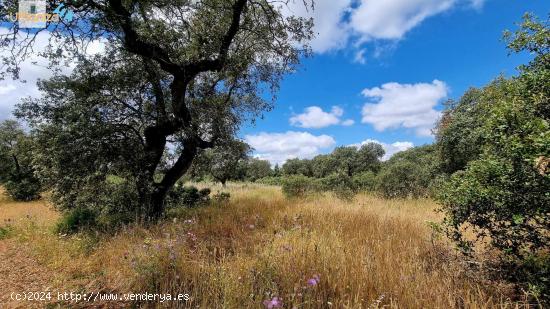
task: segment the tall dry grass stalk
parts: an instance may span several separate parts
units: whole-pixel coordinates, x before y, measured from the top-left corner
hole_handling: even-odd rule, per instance
[[[389,201],[366,195],[359,196],[351,204],[328,196],[318,196],[303,200],[286,200],[277,187],[232,185],[230,203],[182,211],[175,218],[149,228],[131,226],[113,237],[102,237],[91,250],[83,237],[60,238],[48,233],[30,233],[24,237],[46,265],[78,281],[77,287],[84,289],[92,287],[116,292],[187,293],[192,296],[188,303],[150,304],[156,306],[215,308],[264,308],[263,302],[277,297],[285,308],[516,308],[523,306],[508,300],[494,288],[466,272],[447,243],[434,240],[427,222],[441,219],[434,210],[437,206],[429,200]]]

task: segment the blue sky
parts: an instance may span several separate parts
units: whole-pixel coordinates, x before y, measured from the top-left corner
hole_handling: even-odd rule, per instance
[[[245,126],[240,135],[255,147],[257,155],[275,162],[280,162],[289,157],[310,157],[315,154],[330,152],[335,146],[357,144],[367,140],[376,140],[385,144],[389,153],[415,145],[420,145],[433,142],[433,137],[426,134],[428,123],[436,120],[437,114],[430,110],[441,111],[441,103],[450,98],[459,98],[469,87],[481,86],[489,82],[500,74],[513,75],[517,66],[528,61],[528,55],[509,55],[501,39],[504,29],[516,29],[515,25],[527,10],[545,19],[550,10],[550,1],[527,0],[523,1],[488,0],[483,2],[477,1],[450,1],[447,8],[440,9],[415,24],[408,30],[397,30],[395,34],[376,34],[377,25],[370,26],[367,41],[361,43],[362,38],[353,37],[353,29],[349,30],[352,37],[342,46],[325,50],[318,47],[313,58],[305,59],[299,72],[287,77],[282,84],[274,110],[268,113],[253,126]],[[384,7],[390,29],[392,21],[400,18],[391,15],[414,15],[416,4],[419,10],[445,1],[381,0],[394,3]],[[342,113],[341,122],[350,119],[355,123],[350,126],[335,123],[334,119],[325,121],[327,125],[321,128],[312,127],[322,125],[322,113],[304,113],[305,109],[314,105],[330,115],[333,105],[340,108],[335,115]],[[383,100],[390,110],[396,110],[395,115],[389,115],[379,106],[369,113],[368,121],[364,121],[363,108],[366,102],[377,103],[381,97],[366,97],[361,93],[368,88],[371,94],[385,95]],[[446,89],[427,96],[416,96],[414,90],[426,85],[426,91],[437,89],[434,80],[441,81]],[[388,83],[396,83],[393,88],[373,90]],[[431,108],[426,108],[422,99],[437,103]],[[314,122],[301,126],[297,118]],[[356,59],[360,50],[364,50],[361,62]],[[386,116],[391,116],[390,123],[383,123]],[[399,5],[408,1],[406,9]],[[318,138],[325,135],[334,140]],[[332,27],[345,28],[342,24],[336,25]],[[400,102],[390,103],[392,98]],[[291,117],[296,120],[292,126]],[[424,106],[415,110],[414,106]],[[345,24],[347,16],[342,17]]]
[[[238,135],[255,147],[255,155],[277,164],[294,157],[309,158],[321,153],[326,153],[341,145],[356,145],[370,141],[381,142],[389,154],[415,146],[433,142],[430,132],[442,109],[441,103],[450,98],[459,98],[468,87],[482,86],[501,74],[512,76],[517,66],[528,61],[529,55],[509,55],[501,39],[504,29],[515,29],[524,12],[531,12],[545,20],[550,12],[550,1],[546,0],[316,0],[316,10],[305,11],[301,0],[296,0],[291,6],[283,8],[284,13],[314,18],[317,37],[312,43],[313,57],[304,60],[298,72],[285,78],[278,93],[274,110],[266,114],[253,125],[245,125]],[[41,59],[32,59],[22,65],[22,78],[28,81],[24,83],[8,80],[0,81],[0,120],[10,117],[13,106],[23,97],[40,95],[35,84],[37,78],[48,78],[51,74]],[[101,53],[104,47],[99,42],[88,49],[89,53]],[[37,45],[46,45],[48,36],[38,36]],[[38,61],[39,66],[32,65],[31,61]]]

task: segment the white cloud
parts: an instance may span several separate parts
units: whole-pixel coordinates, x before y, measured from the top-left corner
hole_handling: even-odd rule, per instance
[[[316,106],[313,106],[305,108],[304,113],[292,116],[289,120],[291,125],[303,128],[315,128],[315,129],[327,127],[333,125],[341,124],[345,126],[353,125],[354,121],[350,119],[343,121],[340,119],[344,113],[343,109],[337,106],[333,106],[330,112],[324,112],[321,107]]]
[[[470,5],[475,9],[479,10],[483,7],[486,0],[468,0],[470,1]]]
[[[314,10],[307,9],[301,0],[290,1],[289,6],[283,5],[283,15],[295,15],[307,18],[313,18],[315,23],[314,30],[316,37],[311,43],[314,52],[323,53],[339,50],[349,47],[355,48],[354,61],[361,64],[366,62],[366,50],[362,44],[368,41],[379,40],[399,40],[408,32],[419,25],[428,18],[450,10],[460,4],[466,4],[473,9],[480,9],[486,0],[332,0],[316,1]]]
[[[372,139],[368,139],[358,144],[352,145],[358,147],[370,143],[376,143],[382,145],[385,151],[385,155],[383,156],[382,160],[385,161],[392,157],[393,155],[397,153],[414,147],[414,144],[412,142],[404,141],[398,141],[391,144],[384,143],[377,140]]]
[[[49,60],[35,54],[45,51],[50,38],[49,32],[40,32],[37,36],[33,47],[36,52],[23,62],[20,66],[20,80],[12,80],[9,76],[4,80],[0,80],[0,95],[2,95],[0,102],[0,121],[11,117],[11,114],[15,105],[20,102],[22,98],[31,97],[38,97],[41,95],[36,84],[39,79],[46,79],[53,76],[52,70],[48,68]],[[95,41],[88,45],[86,52],[90,55],[101,53],[105,47],[105,42]],[[74,68],[74,64],[68,67],[59,67],[62,74],[69,74]],[[0,27],[0,35],[4,35],[8,33],[8,29],[4,27]],[[0,54],[1,57],[8,54]]]
[[[352,12],[350,24],[353,29],[360,35],[362,40],[381,39],[400,39],[403,35],[429,17],[440,13],[449,9],[455,4],[456,0],[362,0],[359,6]]]
[[[441,112],[435,109],[436,105],[443,99],[447,97],[448,92],[448,88],[444,82],[435,79],[432,83],[403,84],[395,83],[388,83],[378,87],[363,90],[362,94],[372,101],[363,105],[362,116],[362,122],[372,124],[377,131],[383,131],[387,129],[392,129],[403,128],[415,130],[416,134],[420,136],[430,136],[432,128],[440,116]]]
[[[283,15],[293,15],[308,18],[313,18],[315,23],[313,31],[317,37],[311,42],[311,46],[315,52],[322,53],[332,50],[337,50],[345,47],[351,32],[348,24],[344,20],[345,14],[349,11],[352,4],[352,0],[332,0],[316,1],[314,10],[306,8],[302,0],[298,0],[289,2],[288,6],[283,6]]]
[[[355,63],[363,64],[363,65],[367,63],[366,56],[366,54],[365,56],[367,50],[365,49],[361,49],[355,53],[354,60]]]
[[[322,149],[333,147],[336,142],[331,136],[325,135],[316,136],[306,132],[287,131],[286,133],[267,133],[263,132],[256,135],[246,135],[244,140],[255,149],[256,156],[269,161],[273,164],[283,164],[287,159],[298,158],[312,158],[320,153]]]
[[[17,88],[13,85],[9,84],[7,85],[0,85],[0,95],[4,95],[10,92],[11,92]]]
[[[348,119],[341,122],[342,127],[343,126],[350,126],[354,125],[355,121],[351,119]]]

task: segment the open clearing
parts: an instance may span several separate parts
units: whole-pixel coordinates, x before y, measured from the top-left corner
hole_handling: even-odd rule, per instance
[[[278,187],[246,185],[230,185],[231,202],[195,209],[183,209],[171,212],[172,217],[152,227],[128,227],[115,235],[79,235],[68,237],[53,234],[52,229],[59,215],[44,202],[14,203],[3,197],[0,206],[0,219],[4,228],[8,227],[8,236],[0,241],[0,303],[9,307],[44,307],[46,303],[9,301],[11,292],[30,291],[128,293],[188,293],[191,298],[188,302],[156,303],[150,306],[218,308],[264,308],[263,302],[277,297],[285,308],[492,308],[514,308],[522,305],[508,300],[502,295],[510,293],[505,287],[495,288],[493,283],[482,281],[464,269],[449,246],[433,234],[428,223],[440,220],[436,204],[428,200],[389,201],[362,194],[348,204],[330,196],[317,196],[302,200],[288,200],[283,197]],[[122,304],[117,302],[81,302],[70,307],[114,307]]]

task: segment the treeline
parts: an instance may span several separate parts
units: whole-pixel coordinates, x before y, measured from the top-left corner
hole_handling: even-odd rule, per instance
[[[311,159],[288,159],[280,168],[277,164],[272,169],[268,161],[251,157],[251,148],[242,141],[233,141],[229,144],[203,151],[194,162],[186,176],[188,180],[197,181],[202,181],[206,180],[218,182],[225,185],[227,181],[249,181],[272,185],[281,185],[286,195],[290,197],[306,195],[310,193],[325,191],[332,191],[340,197],[347,199],[352,198],[357,192],[368,191],[378,193],[388,198],[414,198],[431,196],[433,192],[432,186],[438,174],[437,156],[435,146],[429,145],[414,148],[394,155],[390,160],[383,162],[382,158],[385,154],[383,147],[375,142],[359,146],[347,146],[337,147],[332,153],[319,155]]]

